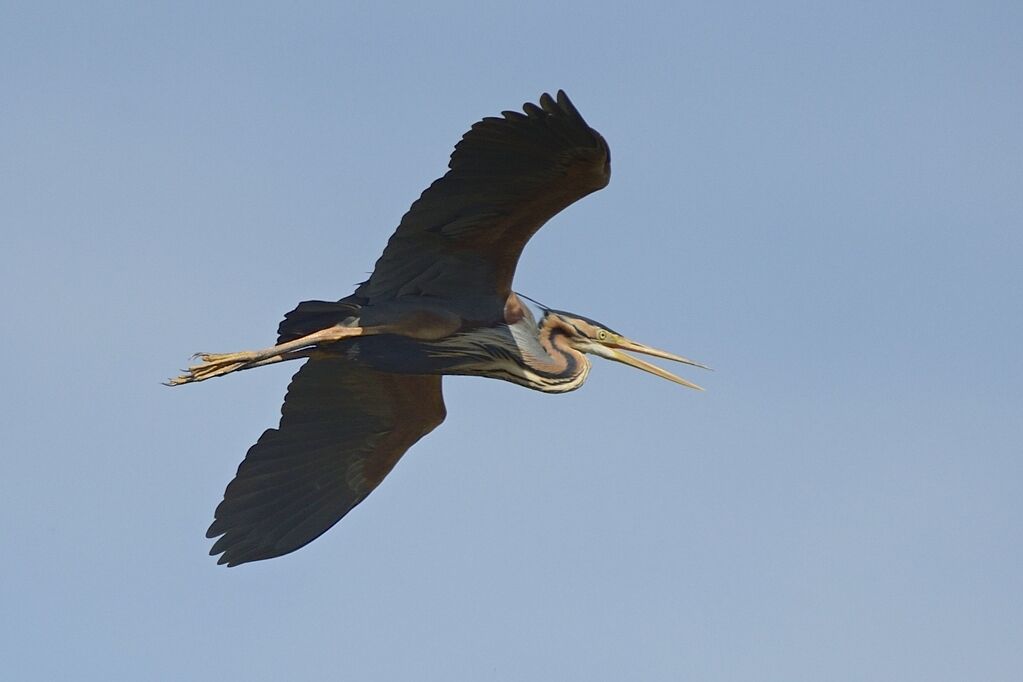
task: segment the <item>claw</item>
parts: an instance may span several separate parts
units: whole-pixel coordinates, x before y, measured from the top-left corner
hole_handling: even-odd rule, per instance
[[[173,386],[197,382],[232,372],[243,368],[249,363],[242,361],[225,361],[225,359],[232,358],[245,354],[240,353],[226,354],[195,353],[191,359],[201,359],[200,363],[181,370],[181,375],[164,382],[166,385]]]

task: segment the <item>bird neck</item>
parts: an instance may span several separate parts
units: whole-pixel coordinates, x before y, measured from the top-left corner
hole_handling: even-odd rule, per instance
[[[573,390],[582,385],[588,375],[590,364],[586,355],[575,348],[569,339],[576,331],[556,315],[548,313],[543,316],[539,325],[535,329],[535,341],[541,353],[519,343],[523,351],[523,367],[535,377],[535,383],[532,387],[545,392],[564,392]]]

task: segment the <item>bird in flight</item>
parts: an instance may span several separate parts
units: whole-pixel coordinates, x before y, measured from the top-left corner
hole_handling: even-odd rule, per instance
[[[629,340],[607,326],[586,317],[545,307],[511,290],[514,271],[525,244],[551,217],[581,198],[608,185],[611,153],[601,134],[589,127],[563,90],[555,97],[544,93],[537,104],[525,103],[522,113],[507,111],[474,124],[455,147],[446,174],[431,184],[405,214],[367,281],[341,301],[303,301],[279,324],[277,344],[264,350],[194,356],[201,361],[167,384],[186,384],[283,361],[306,360],[289,384],[278,428],[267,429],[248,451],[217,510],[206,537],[218,538],[209,552],[229,566],[280,556],[301,548],[328,530],[375,489],[407,450],[446,418],[441,382],[444,375],[476,375],[509,381],[535,390],[557,393],[574,390],[584,383],[590,368],[586,353],[620,362],[694,389],[701,387],[625,352],[630,351],[700,367],[700,363]]]

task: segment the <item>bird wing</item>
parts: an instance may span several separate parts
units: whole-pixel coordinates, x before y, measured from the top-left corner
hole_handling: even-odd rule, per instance
[[[313,357],[294,375],[284,402],[279,428],[266,430],[247,453],[216,512],[206,537],[219,537],[209,554],[223,554],[217,563],[232,565],[284,555],[305,545],[329,529],[362,500],[379,484],[409,447],[441,423],[445,415],[440,376],[386,374],[368,369],[339,357]]]
[[[448,172],[425,190],[402,219],[370,277],[355,293],[372,303],[410,295],[453,299],[496,296],[502,305],[510,292],[515,268],[526,242],[547,220],[582,197],[606,186],[610,176],[610,152],[602,136],[589,127],[564,92],[559,90],[556,100],[546,93],[540,97],[539,105],[523,104],[524,113],[503,111],[503,118],[489,117],[473,125],[453,150]]]

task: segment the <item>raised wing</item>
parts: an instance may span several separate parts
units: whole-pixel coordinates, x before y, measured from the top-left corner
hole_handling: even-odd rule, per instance
[[[215,513],[206,537],[221,536],[211,549],[211,555],[222,554],[218,562],[229,566],[283,555],[306,545],[330,528],[362,500],[379,484],[409,447],[440,424],[445,417],[440,376],[382,374],[335,357],[313,357],[294,375],[285,399],[279,428],[266,430],[255,445],[250,448]]]
[[[539,106],[527,102],[523,107],[525,113],[503,112],[503,118],[486,118],[472,126],[456,146],[449,163],[449,171],[425,190],[402,219],[370,277],[355,293],[373,303],[408,295],[458,299],[496,299],[501,306],[507,298],[518,259],[527,241],[548,219],[582,197],[606,186],[610,176],[610,154],[606,143],[599,133],[589,127],[563,91],[559,91],[556,100],[546,93],[540,97]]]

